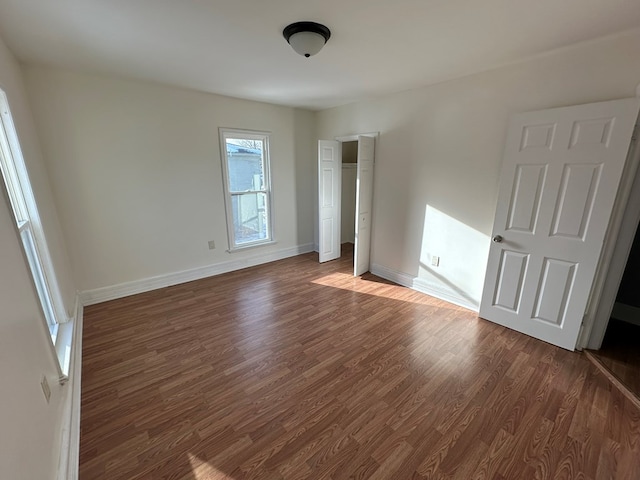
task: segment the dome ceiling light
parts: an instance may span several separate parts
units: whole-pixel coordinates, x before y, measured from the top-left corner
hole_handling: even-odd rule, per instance
[[[313,22],[304,21],[290,24],[283,31],[283,36],[295,51],[299,54],[307,58],[316,54],[320,51],[329,39],[331,35],[330,30],[324,25]]]

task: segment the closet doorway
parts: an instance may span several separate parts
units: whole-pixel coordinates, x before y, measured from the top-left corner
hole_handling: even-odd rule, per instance
[[[319,262],[325,262],[341,257],[341,243],[354,243],[354,276],[358,276],[369,271],[370,256],[375,142],[376,134],[369,134],[339,137],[334,140],[320,140],[318,144],[319,244]]]

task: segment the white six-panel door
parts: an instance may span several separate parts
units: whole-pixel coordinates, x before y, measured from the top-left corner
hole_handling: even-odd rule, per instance
[[[373,190],[374,155],[375,141],[374,137],[358,136],[358,143],[357,171],[356,190],[355,238],[354,259],[354,275],[357,276],[369,271],[370,255]]]
[[[556,345],[573,350],[576,343],[626,159],[629,145],[640,106],[640,99],[621,100],[520,114],[511,119],[506,142],[493,235],[480,310],[481,317]]]
[[[339,258],[341,253],[340,244],[341,200],[341,191],[342,159],[341,143],[337,141],[320,140],[318,144],[318,173],[319,213],[319,261],[324,262]]]

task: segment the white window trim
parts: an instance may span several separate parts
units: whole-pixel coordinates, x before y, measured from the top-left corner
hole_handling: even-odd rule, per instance
[[[5,92],[0,89],[0,148],[3,152],[0,156],[0,166],[12,207],[20,236],[28,235],[33,245],[32,252],[24,251],[29,262],[34,261],[39,265],[40,275],[30,267],[36,289],[42,305],[44,322],[51,339],[52,350],[56,358],[61,381],[66,380],[68,373],[68,362],[64,357],[63,343],[68,335],[60,335],[60,329],[63,324],[65,332],[72,321],[65,310],[37,206],[20,146],[16,129],[10,112],[9,105]],[[53,319],[47,321],[47,317]]]
[[[272,197],[270,152],[269,143],[270,132],[227,128],[220,127],[219,132],[224,195],[227,229],[229,248],[227,252],[231,253],[257,247],[269,245],[276,243],[274,236],[274,217]],[[227,149],[226,144],[226,138],[238,138],[252,140],[259,140],[263,141],[263,159],[264,190],[254,191],[266,194],[266,202],[268,210],[268,237],[264,239],[256,241],[244,243],[239,245],[235,245],[235,230],[232,206],[232,196],[239,193],[247,193],[245,192],[230,192],[230,186]]]

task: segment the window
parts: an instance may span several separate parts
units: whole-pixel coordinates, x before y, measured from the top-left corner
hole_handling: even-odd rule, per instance
[[[243,248],[273,242],[272,226],[269,157],[269,134],[265,132],[234,130],[221,128],[220,133],[227,223],[230,251]]]
[[[65,352],[57,353],[58,345],[62,346],[60,324],[67,321],[46,244],[33,194],[5,94],[0,89],[0,169],[6,188],[23,247],[51,338],[52,344],[60,361],[61,373],[66,375],[65,366],[68,370],[68,363]],[[68,336],[66,327],[65,332],[64,337]]]

